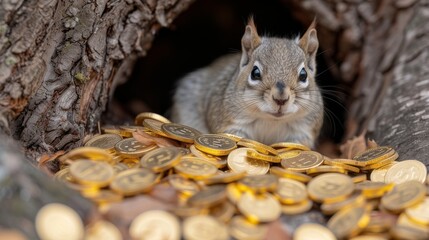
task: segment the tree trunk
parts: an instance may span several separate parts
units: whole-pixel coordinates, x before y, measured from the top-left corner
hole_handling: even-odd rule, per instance
[[[63,149],[68,149],[81,145],[84,135],[94,131],[117,84],[126,81],[138,56],[144,56],[149,48],[157,30],[170,24],[181,11],[185,10],[192,0],[181,0],[115,1],[99,0],[95,1],[37,0],[19,1],[5,0],[0,5],[0,110],[1,128],[21,142],[32,159],[44,152],[53,152]]]

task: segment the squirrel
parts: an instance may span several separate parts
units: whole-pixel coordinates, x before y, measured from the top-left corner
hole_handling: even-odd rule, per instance
[[[187,125],[206,133],[230,133],[241,137],[248,138],[267,144],[272,144],[276,142],[294,142],[303,144],[311,148],[315,148],[315,143],[320,131],[323,120],[324,107],[321,92],[315,81],[316,69],[316,55],[319,44],[314,20],[303,36],[293,39],[259,36],[252,17],[250,17],[241,40],[242,52],[221,57],[209,66],[190,73],[180,80],[173,98],[173,105],[171,111],[173,121]]]

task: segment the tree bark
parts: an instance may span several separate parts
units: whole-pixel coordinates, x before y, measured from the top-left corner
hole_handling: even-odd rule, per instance
[[[43,152],[52,152],[79,146],[84,136],[94,130],[117,84],[125,81],[130,74],[136,58],[145,55],[158,29],[169,25],[177,15],[188,7],[192,0],[109,1],[105,0],[88,1],[80,0],[37,0],[19,1],[5,0],[0,5],[0,126],[6,132],[12,135],[22,143],[30,157],[34,159]]]

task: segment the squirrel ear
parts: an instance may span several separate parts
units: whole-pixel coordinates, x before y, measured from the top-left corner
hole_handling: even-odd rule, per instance
[[[317,32],[315,28],[316,23],[314,19],[313,21],[305,33],[300,39],[299,41],[299,45],[306,55],[307,61],[308,59],[308,64],[309,68],[313,71],[315,70],[316,60],[316,55],[318,48],[319,44],[317,36]]]
[[[247,64],[253,51],[260,45],[261,41],[261,39],[258,34],[257,31],[255,24],[254,25],[253,17],[250,17],[247,25],[245,28],[245,32],[241,40],[242,50],[243,51],[241,65],[243,66]]]

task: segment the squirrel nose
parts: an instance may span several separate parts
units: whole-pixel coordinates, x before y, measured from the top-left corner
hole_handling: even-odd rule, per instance
[[[289,99],[289,95],[287,98],[284,98],[278,99],[273,96],[272,98],[276,104],[278,104],[280,106],[284,105]]]

